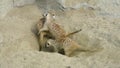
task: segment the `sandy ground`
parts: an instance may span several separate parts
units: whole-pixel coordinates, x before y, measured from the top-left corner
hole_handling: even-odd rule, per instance
[[[42,14],[41,10],[35,5],[27,5],[29,6],[20,7],[12,9],[6,16],[4,19],[0,20],[0,68],[120,68],[120,19],[119,17],[115,17],[103,15],[99,14],[99,10],[86,9],[82,8],[77,10],[67,10],[62,13],[56,12],[57,15],[56,20],[67,32],[71,32],[78,29],[82,29],[82,31],[72,36],[72,39],[76,41],[80,44],[82,48],[87,49],[94,50],[94,49],[98,51],[94,52],[77,52],[77,54],[72,57],[68,57],[57,53],[51,53],[47,52],[39,51],[39,46],[37,38],[35,34],[35,26],[38,20],[41,18]]]

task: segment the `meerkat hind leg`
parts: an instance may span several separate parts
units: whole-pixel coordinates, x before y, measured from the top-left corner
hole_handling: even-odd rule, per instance
[[[65,54],[67,56],[71,56],[72,53],[78,49],[78,48],[74,46],[69,46],[71,47],[64,48]]]
[[[80,50],[80,45],[76,43],[76,42],[69,38],[65,38],[67,39],[65,40],[63,46],[65,53],[65,55],[70,56],[71,56],[71,54],[78,50],[79,48]]]

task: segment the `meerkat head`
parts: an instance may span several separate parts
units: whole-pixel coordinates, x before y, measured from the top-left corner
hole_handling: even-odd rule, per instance
[[[48,23],[54,21],[55,19],[55,14],[52,12],[50,11],[48,12],[43,15],[46,19],[46,23],[47,21]]]
[[[46,39],[45,45],[43,45],[41,50],[47,52],[56,52],[54,45],[52,45],[52,43],[50,39],[48,39],[47,41]]]
[[[55,46],[52,44],[55,44],[55,40],[49,39],[48,39],[45,46],[47,48],[51,46]]]
[[[53,47],[54,52],[57,52],[58,51],[57,46],[57,45],[56,41],[52,39],[48,39],[45,46],[47,48]]]
[[[47,42],[46,47],[48,48],[53,47],[54,52],[57,52],[63,55],[65,55],[64,49],[59,47],[59,42],[58,44],[55,40],[51,39],[48,39]]]

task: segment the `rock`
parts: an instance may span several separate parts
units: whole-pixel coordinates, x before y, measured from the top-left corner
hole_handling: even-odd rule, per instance
[[[0,18],[3,18],[7,13],[8,11],[9,13],[9,9],[10,10],[14,7],[25,6],[23,5],[32,4],[36,1],[34,0],[1,0],[0,5]]]
[[[77,1],[73,0],[60,0],[59,2],[66,8],[72,7],[70,8],[81,7],[79,6],[83,3],[86,3],[90,0],[75,0]]]
[[[1,0],[0,3],[0,18],[3,18],[7,13],[13,6],[13,0]]]
[[[17,7],[22,6],[29,4],[31,4],[35,3],[35,0],[14,0],[14,1],[13,5],[15,6],[19,6]]]
[[[59,0],[36,0],[36,4],[38,5],[39,9],[43,10],[43,13],[45,13],[50,10],[60,11],[64,11],[64,7],[57,1]]]

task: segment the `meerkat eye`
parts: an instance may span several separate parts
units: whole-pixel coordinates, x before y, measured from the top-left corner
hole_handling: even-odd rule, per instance
[[[45,47],[47,48],[51,45],[49,43],[46,43]]]

